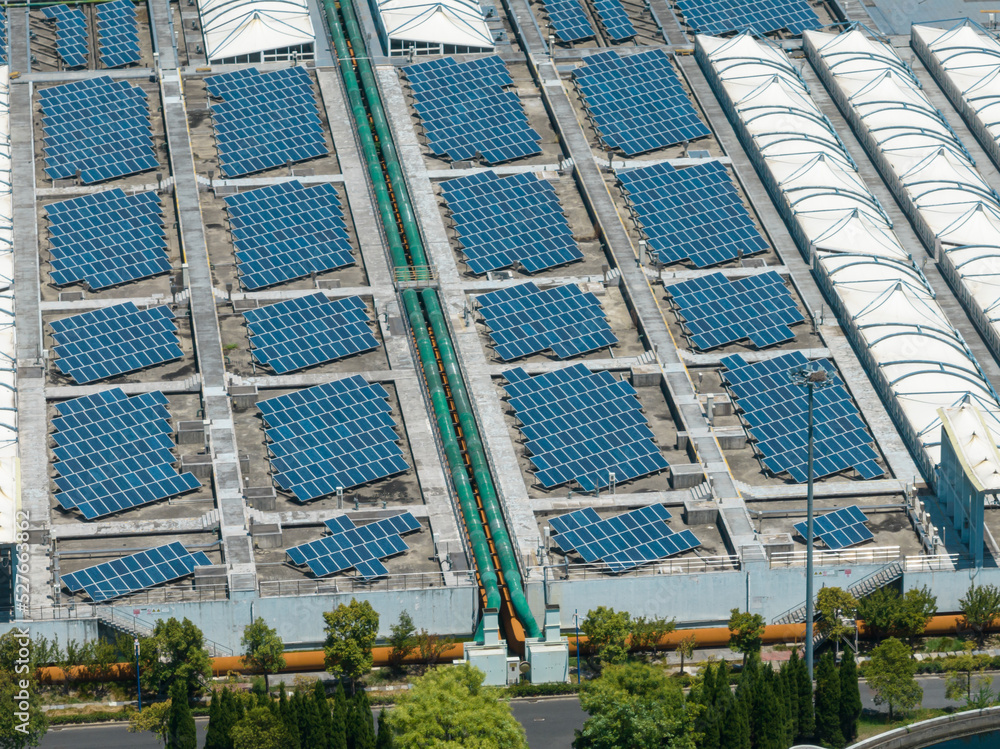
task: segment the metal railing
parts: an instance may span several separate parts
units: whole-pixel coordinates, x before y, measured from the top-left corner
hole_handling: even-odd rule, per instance
[[[615,574],[605,565],[580,564],[533,566],[526,569],[526,580],[545,578],[549,580],[601,578],[606,580],[609,576],[620,577],[637,577],[663,575],[680,575],[735,571],[742,567],[738,556],[713,556],[668,560],[657,559],[642,563],[633,569]]]
[[[836,566],[848,564],[860,564],[881,565],[901,559],[900,550],[899,546],[880,547],[838,550],[814,550],[813,566]],[[771,555],[770,562],[770,568],[805,567],[807,553],[802,550],[792,552],[778,552]]]
[[[407,573],[388,576],[367,582],[359,577],[342,577],[325,580],[321,579],[310,579],[259,581],[260,597],[298,596],[305,595],[328,595],[361,592],[393,591],[414,590],[445,587],[444,572],[427,572],[425,573]],[[458,581],[458,586],[447,586],[451,588],[477,585],[472,570],[452,572]]]
[[[963,558],[958,554],[941,554],[929,556],[909,556],[905,557],[904,566],[905,571],[910,572],[944,570],[953,570],[961,568],[963,566]]]

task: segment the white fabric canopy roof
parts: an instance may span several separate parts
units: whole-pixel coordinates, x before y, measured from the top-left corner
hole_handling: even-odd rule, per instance
[[[383,26],[390,39],[493,49],[494,43],[490,32],[485,22],[480,5],[474,0],[380,0],[378,6]]]
[[[206,47],[206,55],[209,60],[222,59],[315,42],[315,35],[306,0],[200,0],[199,8]]]

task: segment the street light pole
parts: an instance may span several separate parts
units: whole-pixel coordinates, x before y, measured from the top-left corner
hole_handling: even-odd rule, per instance
[[[134,652],[136,663],[137,685],[138,707],[139,714],[142,709],[141,690],[140,665],[139,666],[140,646],[138,637],[134,637]]]
[[[580,656],[579,627],[578,610],[574,610],[574,615],[576,635],[576,654],[577,666],[578,684],[580,684],[581,679]]]

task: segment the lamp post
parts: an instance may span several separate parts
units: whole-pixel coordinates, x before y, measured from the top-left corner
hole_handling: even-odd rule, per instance
[[[811,683],[813,679],[813,623],[814,615],[813,592],[813,557],[814,535],[813,494],[814,426],[813,419],[814,389],[826,387],[833,384],[833,380],[829,378],[827,370],[817,365],[808,364],[788,371],[792,384],[806,388],[808,405],[807,424],[807,524],[806,543],[807,547],[806,570],[806,634],[805,651],[806,669]]]
[[[576,653],[577,667],[578,685],[581,680],[580,657],[579,629],[578,610],[574,610],[574,615],[576,635]]]
[[[142,709],[141,692],[141,684],[139,660],[140,654],[140,643],[138,637],[134,637],[134,651],[136,662],[137,686],[138,708],[140,714]]]

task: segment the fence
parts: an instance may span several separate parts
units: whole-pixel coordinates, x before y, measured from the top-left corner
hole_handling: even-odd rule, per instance
[[[872,565],[882,565],[901,559],[899,546],[890,546],[841,550],[837,551],[827,550],[815,550],[813,557],[813,566],[833,566],[867,564]],[[802,567],[806,565],[807,552],[802,551],[779,552],[772,555],[770,559],[770,568],[774,569],[779,568]]]
[[[542,578],[551,579],[562,573],[561,579],[606,579],[610,574],[619,577],[632,577],[662,575],[678,575],[733,571],[741,569],[740,559],[736,556],[714,556],[712,557],[695,557],[672,560],[655,559],[644,562],[628,571],[614,573],[606,565],[576,564],[533,566],[526,569],[527,580]]]
[[[343,577],[326,580],[320,579],[308,579],[261,581],[259,587],[261,597],[297,596],[302,595],[326,595],[361,592],[414,590],[445,587],[445,573],[436,572],[408,573],[387,576],[371,581],[366,581],[358,577]],[[452,573],[457,579],[457,587],[474,586],[476,583],[474,573],[471,569]]]

